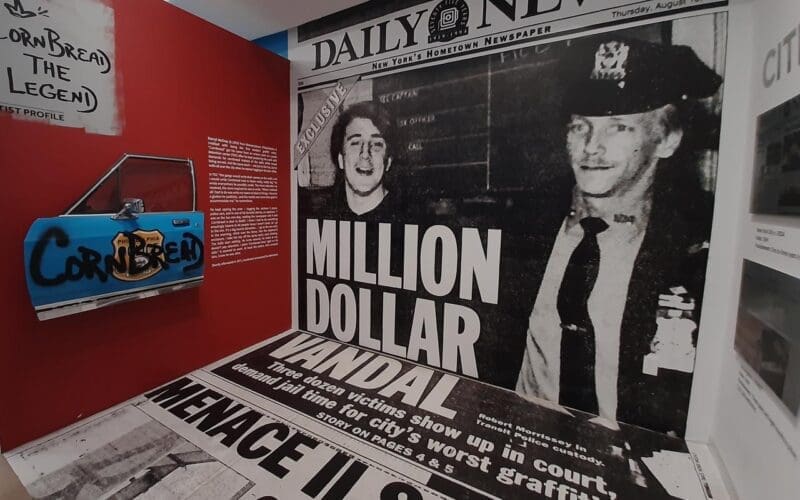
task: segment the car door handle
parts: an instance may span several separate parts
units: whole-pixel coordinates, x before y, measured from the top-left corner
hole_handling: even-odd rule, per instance
[[[191,225],[189,219],[173,219],[172,221],[172,225],[176,227],[183,227]]]

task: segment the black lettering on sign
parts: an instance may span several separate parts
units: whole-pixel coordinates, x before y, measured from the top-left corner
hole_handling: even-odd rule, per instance
[[[393,19],[383,21],[373,26],[369,26],[352,33],[345,32],[340,40],[327,39],[314,43],[315,59],[314,71],[328,67],[356,61],[364,58],[418,45],[416,34],[417,28],[422,25],[421,20],[427,9],[423,9],[413,14],[406,14]],[[378,48],[376,52],[371,51],[376,44]],[[377,26],[377,31],[372,30]]]
[[[343,500],[348,493],[352,490],[356,483],[367,470],[367,465],[358,461],[353,461],[353,462],[337,481],[334,483],[322,499],[323,500]]]
[[[155,403],[159,403],[164,409],[199,392],[206,388],[199,383],[192,383],[191,379],[184,377],[173,382],[145,394],[146,397]]]
[[[194,263],[184,267],[183,272],[190,272],[203,266],[203,241],[193,234],[188,232],[183,234],[184,239],[181,243],[181,260],[188,261],[195,260]]]
[[[398,482],[387,484],[382,490],[380,496],[380,500],[397,500],[404,498],[407,500],[422,500],[422,494],[413,486],[409,484]]]
[[[303,451],[297,448],[303,446],[313,450],[319,443],[318,441],[299,433],[295,433],[258,464],[267,471],[282,479],[289,471],[285,466],[281,464],[281,460],[290,460],[296,462],[303,457]]]
[[[252,428],[261,418],[262,414],[252,409],[244,413],[228,420],[206,432],[209,437],[213,437],[219,434],[223,434],[226,436],[220,441],[223,445],[230,447]]]
[[[71,89],[63,87],[58,87],[50,83],[42,83],[33,81],[15,82],[12,67],[6,67],[8,87],[10,93],[40,97],[49,100],[62,102],[76,105],[76,111],[83,113],[90,113],[95,111],[98,106],[98,99],[96,93],[88,87],[82,85],[77,89]]]
[[[46,230],[34,246],[31,256],[29,270],[32,278],[35,283],[41,286],[56,286],[62,284],[67,280],[66,275],[62,273],[51,278],[46,277],[42,274],[41,265],[45,250],[49,242],[53,240],[57,246],[63,248],[69,246],[69,236],[61,228],[56,227]]]
[[[223,396],[218,392],[185,377],[145,394],[148,399],[188,423],[196,423],[196,427],[210,437],[221,435],[220,444],[230,448],[236,446],[236,451],[242,458],[256,460],[261,468],[279,478],[285,477],[293,465],[299,463],[309,452],[317,448],[320,441],[294,430],[287,424],[280,422],[262,422],[266,415]],[[310,498],[319,498],[323,491],[328,490],[319,500],[342,500],[353,490],[368,468],[366,464],[338,450],[302,488],[302,492]],[[422,498],[420,492],[412,486],[401,482],[392,482],[383,487],[380,494],[380,500],[417,500]],[[269,444],[270,438],[275,444]],[[260,497],[264,500],[272,497]]]
[[[237,452],[244,458],[251,459],[258,459],[272,452],[265,446],[254,446],[258,441],[269,434],[274,434],[275,438],[280,441],[285,441],[291,432],[287,425],[277,422],[270,422],[254,430],[242,439],[237,448]]]
[[[180,243],[172,241],[163,245],[148,241],[135,232],[124,232],[114,239],[117,244],[114,253],[104,255],[94,249],[81,246],[77,247],[77,255],[70,255],[64,259],[63,272],[55,275],[45,276],[42,269],[48,247],[52,244],[60,248],[67,248],[70,243],[70,237],[62,228],[55,226],[44,231],[34,246],[29,263],[29,271],[31,278],[36,285],[49,287],[57,286],[69,281],[90,280],[96,279],[105,284],[110,276],[123,275],[131,277],[127,280],[145,279],[157,271],[182,262],[187,263],[182,270],[186,274],[202,267],[204,260],[204,248],[202,239],[189,232],[183,233]]]
[[[107,54],[101,49],[90,49],[76,46],[64,40],[58,32],[49,28],[43,28],[44,34],[35,34],[22,27],[10,27],[0,39],[8,40],[25,48],[42,49],[47,50],[48,56],[57,59],[64,59],[96,66],[100,74],[108,74],[112,68],[111,61]]]
[[[171,407],[169,411],[176,416],[184,420],[190,417],[191,415],[190,411],[196,411],[196,409],[201,409],[207,405],[208,403],[207,399],[218,400],[223,397],[221,394],[211,389],[206,389],[206,390]]]
[[[337,452],[315,475],[302,489],[301,491],[313,499],[318,496],[323,490],[344,467],[348,464],[350,460],[349,456],[341,452]]]
[[[224,397],[219,401],[206,408],[201,410],[185,419],[186,423],[192,423],[198,420],[201,420],[196,426],[199,430],[204,431],[216,426],[236,413],[244,406],[233,402],[229,397]]]

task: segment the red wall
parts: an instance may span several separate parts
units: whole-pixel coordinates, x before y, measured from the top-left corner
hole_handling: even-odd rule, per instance
[[[0,205],[0,258],[4,266],[0,288],[0,309],[3,318],[0,333],[0,443],[4,451],[41,436],[286,329],[291,326],[290,277],[289,62],[159,0],[109,0],[115,11],[117,83],[118,105],[123,128],[120,136],[100,136],[73,129],[0,117],[0,174],[4,179]],[[59,215],[125,152],[192,158],[197,172],[199,209],[206,212],[206,244],[209,240],[207,140],[209,136],[279,147],[280,245],[280,257],[214,268],[206,260],[205,283],[199,288],[44,322],[37,321],[25,284],[22,247],[27,229],[35,218]]]

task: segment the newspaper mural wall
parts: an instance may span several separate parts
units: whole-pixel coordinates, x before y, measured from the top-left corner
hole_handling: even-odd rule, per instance
[[[445,0],[437,1],[371,2],[298,28],[289,48],[297,86],[297,138],[294,154],[298,183],[298,319],[303,330],[517,391],[525,397],[545,399],[560,409],[575,408],[597,416],[596,423],[614,430],[620,421],[683,437],[695,364],[716,175],[727,23],[727,2],[697,0],[632,2]]]
[[[288,332],[249,352],[183,377],[124,404],[8,454],[7,459],[33,498],[157,498],[264,499],[315,498],[329,500],[363,498],[402,499],[440,498],[675,499],[719,498],[718,475],[703,445],[689,450],[682,440],[623,424],[618,432],[590,423],[586,414],[571,415],[524,400],[512,392],[304,332]]]

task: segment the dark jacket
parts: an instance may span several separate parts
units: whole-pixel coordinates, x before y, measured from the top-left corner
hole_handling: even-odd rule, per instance
[[[651,343],[656,333],[659,294],[668,294],[671,287],[683,286],[696,303],[693,320],[698,324],[705,276],[712,209],[712,198],[707,192],[689,189],[663,177],[657,180],[650,220],[635,263],[628,289],[628,296],[621,327],[617,417],[619,421],[681,436],[685,430],[693,374],[661,368],[655,377],[642,372],[644,357],[651,352]],[[499,342],[505,337],[508,343],[504,365],[496,368],[498,385],[513,388],[516,384],[509,373],[509,366],[514,366],[518,374],[521,364],[529,318],[558,232],[570,209],[572,186],[568,184],[556,188],[514,210],[518,217],[509,219],[504,232],[503,266],[501,279],[502,307],[485,332]]]

